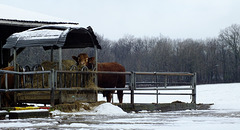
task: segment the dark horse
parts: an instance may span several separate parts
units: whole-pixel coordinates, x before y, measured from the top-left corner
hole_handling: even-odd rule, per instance
[[[125,80],[126,82],[125,75],[123,74],[98,74],[98,86],[101,88],[124,88],[125,86]],[[98,71],[103,71],[120,72],[125,72],[125,68],[121,65],[115,62],[109,62],[107,63],[97,63]],[[77,63],[81,63],[86,65],[90,70],[93,70],[95,66],[95,58],[93,57],[87,59],[89,60],[86,60],[86,56],[85,52],[84,54],[79,54],[78,57],[73,56],[73,58]],[[105,90],[107,91],[103,91],[103,96],[106,97],[107,97],[107,102],[111,102],[112,95],[115,91],[114,90],[110,91],[111,90]],[[123,99],[123,90],[118,90],[117,92],[119,103],[122,103]],[[81,59],[81,57],[85,57],[85,58]],[[86,63],[83,62],[85,61]]]
[[[2,98],[1,100],[2,104],[0,104],[4,107],[9,107],[14,105],[14,93],[12,92],[4,92],[6,93],[1,93]],[[8,74],[7,78],[8,82],[7,85],[8,83],[8,89],[13,89],[14,87],[14,75],[12,74]],[[6,89],[5,82],[5,75],[1,75],[1,88]],[[14,71],[14,67],[12,66],[4,68],[2,70]]]

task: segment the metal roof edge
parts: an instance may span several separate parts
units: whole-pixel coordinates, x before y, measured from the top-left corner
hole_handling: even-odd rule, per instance
[[[75,25],[79,23],[69,22],[56,22],[40,21],[29,21],[25,20],[5,19],[0,18],[0,24],[3,25],[19,26],[30,27],[34,27],[46,25],[51,24],[73,24]]]

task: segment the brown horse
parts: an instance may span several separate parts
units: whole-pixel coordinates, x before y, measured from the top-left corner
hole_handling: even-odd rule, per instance
[[[9,107],[15,104],[13,104],[14,102],[14,93],[12,92],[4,92],[6,93],[1,93],[2,98],[1,101],[3,107]],[[14,75],[12,74],[8,74],[7,78],[8,80],[8,89],[13,89],[14,87]],[[6,89],[5,82],[5,75],[1,75],[2,79],[1,77],[1,88]],[[14,67],[12,66],[4,68],[2,70],[14,71]]]
[[[98,86],[102,88],[124,88],[125,86],[125,75],[121,74],[98,74]],[[120,72],[125,72],[125,68],[121,65],[115,62],[110,62],[108,63],[97,63],[98,71],[103,71]],[[85,54],[80,54],[79,53],[78,58],[74,58],[74,60],[78,63],[85,64],[90,70],[94,69],[95,64],[95,59],[94,57],[88,58],[88,60],[80,57],[83,57],[87,55],[87,54],[83,53]],[[107,102],[111,102],[112,94],[116,91],[112,91],[106,90],[107,91],[103,91],[103,96],[106,97],[107,97]],[[123,90],[118,90],[117,92],[119,103],[122,103],[123,99]],[[75,60],[78,59],[78,61]]]

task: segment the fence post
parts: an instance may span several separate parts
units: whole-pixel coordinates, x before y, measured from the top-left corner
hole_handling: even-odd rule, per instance
[[[8,87],[8,75],[9,74],[5,73],[5,88],[7,91]]]
[[[62,70],[62,47],[59,47],[58,51],[59,49],[59,70]]]
[[[50,93],[50,101],[51,99],[50,103],[51,101],[51,106],[54,107],[55,103],[55,98],[54,100],[55,96],[54,98],[55,84],[55,79],[54,75],[55,77],[55,73],[54,69],[52,69],[50,74],[49,75],[49,84],[51,88]]]
[[[1,103],[2,105],[2,96],[1,95],[3,94],[0,94],[0,108],[2,108]],[[1,89],[1,85],[0,87]]]
[[[2,108],[2,105],[1,107],[2,101],[1,103],[2,99],[1,100],[2,96],[1,98],[2,93],[0,93],[0,108]],[[2,77],[3,79],[4,74],[0,73],[0,81],[2,81]],[[0,89],[2,88],[1,84],[2,85],[0,82]]]
[[[159,103],[158,99],[159,95],[159,93],[158,89],[156,91],[156,103],[158,104]],[[156,72],[154,72],[154,75],[156,75],[156,87],[157,89],[158,87],[158,83],[157,85],[158,81],[158,76]]]
[[[166,89],[167,85],[167,75],[165,75],[164,78],[164,86]]]
[[[196,104],[196,87],[197,78],[197,74],[195,72],[192,78],[192,89],[193,87],[192,92],[192,103]],[[196,107],[196,106],[195,104],[195,109]]]
[[[130,79],[130,88],[129,88],[131,91],[131,104],[134,105],[134,90],[136,87],[136,81],[135,72],[131,72]]]

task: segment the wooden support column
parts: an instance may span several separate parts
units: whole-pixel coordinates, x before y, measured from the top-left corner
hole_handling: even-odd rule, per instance
[[[0,39],[0,68],[3,68],[3,52],[2,45],[3,47],[2,42]]]
[[[98,72],[98,52],[97,47],[98,46],[94,45],[95,55],[95,63],[96,67],[95,65],[96,69],[96,72]],[[98,86],[98,77],[96,73],[95,76],[95,85]],[[98,102],[98,97],[96,93],[96,99]]]
[[[136,88],[136,76],[135,72],[131,72],[130,81],[130,88],[129,88],[131,91],[131,97],[130,100],[132,101],[130,101],[133,106],[134,106],[134,91]]]
[[[59,70],[62,70],[62,48],[60,46],[59,51]]]
[[[17,69],[17,64],[16,61],[17,63],[16,58],[17,54],[16,50],[18,49],[14,48],[13,52],[14,58],[13,56],[13,61],[14,71],[18,70]]]
[[[192,103],[194,103],[195,107],[194,105],[195,108],[193,109],[196,109],[196,89],[197,79],[197,75],[195,72],[192,78],[192,89],[193,87],[192,92]]]
[[[51,86],[50,97],[51,106],[54,107],[55,103],[55,80],[56,82],[55,77],[55,73],[54,69],[52,69],[50,74],[49,75],[49,79],[48,77],[49,83],[50,88]]]
[[[53,62],[53,47],[51,47],[51,54],[50,61]]]
[[[13,63],[14,65],[14,71],[17,71],[17,59],[16,61],[17,55],[17,51],[15,50],[17,50],[15,47],[13,51],[14,55]],[[14,75],[14,89],[16,89],[18,84],[18,79],[16,75]],[[14,105],[18,104],[17,103],[17,95],[15,91],[14,93]]]
[[[97,47],[98,46],[94,45],[95,55],[95,63],[96,67],[95,65],[96,69],[96,72],[98,72],[98,64],[97,66],[98,60],[98,52]],[[96,73],[95,76],[95,85],[98,86],[98,77]]]

